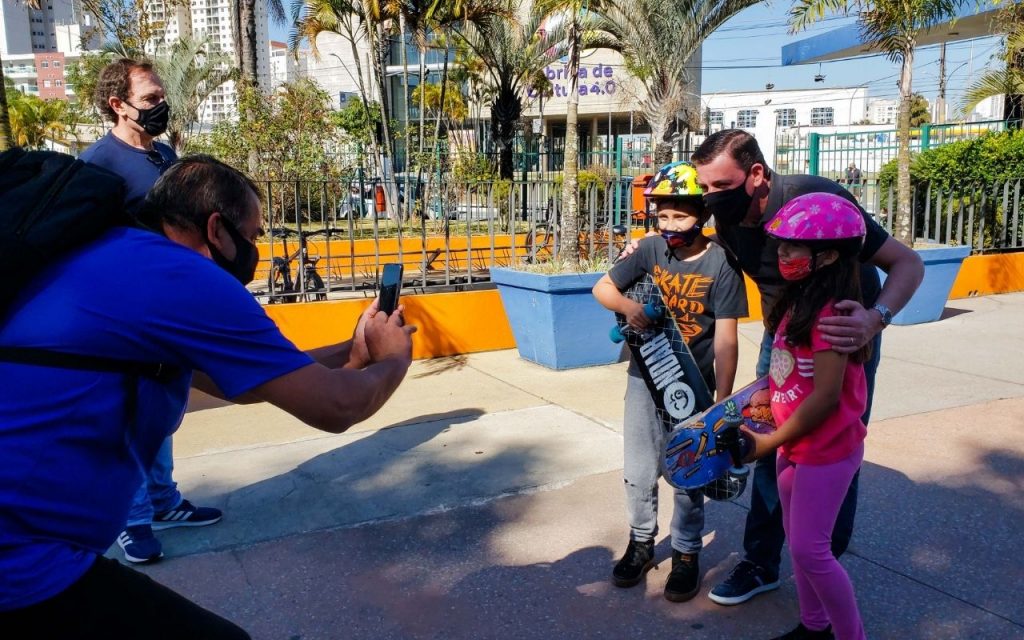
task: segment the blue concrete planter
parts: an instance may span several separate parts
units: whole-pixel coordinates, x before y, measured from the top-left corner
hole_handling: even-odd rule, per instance
[[[614,314],[603,307],[594,299],[591,290],[604,273],[546,275],[494,267],[491,272],[491,280],[496,284],[512,329],[520,356],[525,359],[553,369],[563,369],[610,364],[618,361],[622,347],[609,339],[609,331],[614,322]]]
[[[938,245],[934,248],[921,248],[916,250],[924,262],[925,272],[922,283],[904,309],[894,316],[892,324],[907,325],[936,321],[941,317],[951,290],[963,261],[970,253],[970,248],[965,246],[951,247]],[[885,273],[879,270],[883,283],[885,279]]]

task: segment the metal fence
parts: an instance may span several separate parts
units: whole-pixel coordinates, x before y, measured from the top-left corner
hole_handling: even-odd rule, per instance
[[[822,176],[837,180],[844,178],[847,167],[852,163],[859,168],[864,179],[875,178],[884,165],[897,156],[897,129],[866,130],[862,128],[858,131],[830,133],[826,134],[796,129],[776,135],[775,170],[781,173],[803,173]],[[1003,119],[972,123],[956,123],[941,125],[926,125],[910,130],[910,150],[915,153],[954,142],[976,138],[986,133],[1006,130],[1007,124]]]
[[[913,184],[911,204],[914,221],[914,237],[922,241],[970,247],[974,253],[987,253],[1024,250],[1024,212],[1021,207],[1022,177],[1013,179],[948,187],[929,183]],[[893,217],[890,212],[896,211],[895,184],[882,189],[876,183],[865,194],[864,205],[888,231],[892,233]]]
[[[321,300],[373,295],[378,288],[383,264],[398,262],[404,266],[404,286],[413,291],[450,291],[489,287],[490,268],[548,262],[558,259],[560,239],[561,181],[532,181],[457,183],[450,181],[410,185],[410,201],[406,202],[404,184],[373,181],[339,182],[263,182],[265,238],[259,243],[260,261],[250,290],[261,302],[272,303]],[[642,206],[637,210],[629,181],[609,180],[582,187],[578,201],[581,248],[586,257],[611,256],[623,240],[611,230],[621,224],[628,232],[646,219]]]

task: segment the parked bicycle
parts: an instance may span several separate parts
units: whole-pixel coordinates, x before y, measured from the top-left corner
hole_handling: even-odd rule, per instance
[[[272,236],[280,236],[285,255],[273,257],[268,279],[268,303],[327,300],[327,290],[323,279],[317,270],[317,265],[321,256],[309,252],[308,237],[324,234],[329,241],[331,235],[339,230],[330,228],[314,231],[299,231],[283,227],[272,230]],[[288,237],[298,237],[298,248],[289,254]],[[292,276],[292,265],[297,259],[301,259],[300,263]]]

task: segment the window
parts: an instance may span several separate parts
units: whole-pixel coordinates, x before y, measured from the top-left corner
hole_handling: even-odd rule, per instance
[[[796,125],[796,110],[791,108],[789,109],[782,109],[776,110],[776,126],[781,127],[791,127]]]
[[[722,125],[724,121],[724,111],[710,111],[710,119],[709,123],[713,125]]]
[[[752,128],[756,127],[757,123],[758,110],[739,110],[737,114],[737,122],[736,126],[739,128]]]
[[[834,124],[834,109],[831,107],[814,107],[811,112],[811,125],[822,126],[829,126]]]
[[[56,68],[57,68],[61,67],[61,62],[59,61],[54,61],[53,63],[53,67]]]
[[[49,80],[44,80],[44,88],[50,88],[51,86],[51,81]]]
[[[59,87],[63,86],[63,84],[62,80],[56,80],[55,82],[55,86]]]
[[[41,67],[43,68],[47,68],[49,67],[49,63],[46,61],[42,61],[41,63]]]

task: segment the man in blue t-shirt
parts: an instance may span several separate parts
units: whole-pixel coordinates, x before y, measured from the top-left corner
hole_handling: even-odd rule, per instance
[[[0,524],[0,629],[31,630],[33,637],[248,638],[243,630],[122,564],[102,556],[120,531],[130,508],[140,468],[148,466],[185,411],[190,385],[236,402],[268,401],[318,429],[338,433],[369,417],[381,407],[403,379],[411,361],[411,327],[404,326],[401,308],[389,317],[373,305],[361,316],[351,340],[303,354],[286,339],[243,285],[252,279],[259,255],[253,240],[261,234],[261,208],[256,186],[242,174],[212,158],[197,156],[177,162],[156,183],[138,217],[150,230],[120,227],[49,265],[18,293],[0,327],[0,345],[48,349],[68,353],[168,365],[173,373],[159,380],[125,374],[0,362]]]
[[[122,58],[106,66],[100,73],[94,96],[95,105],[114,126],[111,131],[82,154],[81,160],[106,168],[124,179],[126,186],[126,209],[133,214],[137,213],[149,191],[160,176],[178,157],[172,148],[154,139],[166,131],[169,122],[170,110],[162,83],[149,63]],[[181,495],[173,478],[173,458],[172,439],[170,435],[162,445],[150,467],[142,470],[132,507],[117,542],[127,561],[135,563],[153,562],[162,557],[162,545],[152,531],[175,527],[212,525],[222,518],[221,510],[195,506]]]

